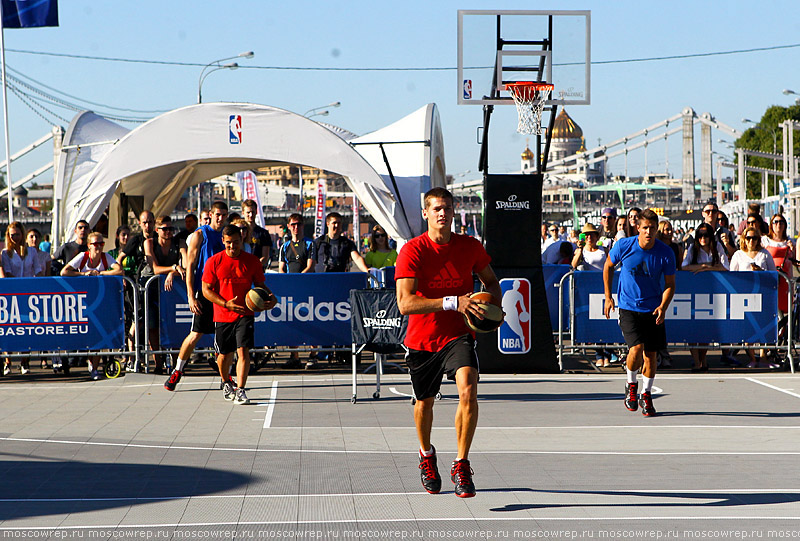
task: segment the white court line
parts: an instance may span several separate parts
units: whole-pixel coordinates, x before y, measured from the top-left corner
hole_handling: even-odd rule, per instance
[[[294,453],[323,454],[370,454],[387,455],[418,454],[417,450],[411,451],[403,451],[364,449],[335,450],[327,449],[273,449],[184,446],[97,442],[0,437],[0,441],[31,442],[49,444],[80,445],[176,450],[188,450],[208,452]],[[670,451],[666,452],[652,451],[626,451],[614,450],[609,452],[615,455],[636,456],[745,456],[753,455],[772,456],[800,456],[800,451],[757,451],[752,452],[734,451]],[[517,450],[509,450],[483,451],[471,450],[471,454],[480,455],[597,455],[598,451]]]
[[[761,516],[755,515],[689,516],[657,516],[649,515],[592,517],[583,515],[570,517],[513,516],[491,517],[478,517],[472,515],[464,517],[419,517],[375,519],[337,519],[270,521],[238,521],[234,522],[190,523],[115,524],[67,526],[62,525],[52,526],[38,526],[0,527],[0,531],[15,531],[26,530],[33,531],[114,529],[175,528],[207,527],[226,526],[274,526],[291,525],[366,524],[426,523],[444,522],[448,523],[465,522],[527,522],[539,521],[548,522],[580,522],[653,521],[751,521],[755,520],[770,521],[799,521],[800,516]]]
[[[644,424],[640,425],[559,425],[525,426],[477,426],[475,431],[502,430],[597,430],[605,431],[615,429],[649,429],[653,430],[670,429],[747,429],[781,429],[796,430],[800,429],[800,425],[669,425]],[[342,429],[351,430],[376,430],[395,431],[399,430],[416,431],[416,427],[412,425],[394,426],[371,425],[347,426],[331,425],[327,426],[282,426],[271,427],[271,430],[320,430],[331,429],[338,430]],[[433,426],[431,430],[455,430],[454,426]]]
[[[780,388],[766,383],[753,378],[748,377],[747,380],[769,388],[775,390],[779,391],[784,393],[795,397],[800,398],[800,394],[794,393],[789,390]]]
[[[499,375],[492,377],[481,375],[480,383],[502,382],[506,381],[514,383],[545,383],[549,381],[572,381],[581,382],[592,381],[600,383],[604,380],[624,380],[624,373],[609,375],[593,373],[586,373],[585,375],[565,374],[551,374],[538,377],[527,375]],[[114,391],[140,387],[163,387],[163,383],[159,382],[138,384],[106,385],[96,382],[67,382],[57,385],[47,385],[39,383],[24,383],[6,386],[0,386],[0,393],[21,390],[30,390],[71,389],[76,387],[91,388]],[[249,377],[248,382],[252,384],[268,384],[273,381],[278,380],[285,384],[290,383],[307,383],[311,381],[340,382],[345,385],[349,385],[352,381],[351,377],[311,376],[306,376],[302,379],[282,379],[282,376],[275,376],[264,380]],[[751,379],[750,376],[738,374],[716,374],[672,375],[658,373],[658,380],[728,380]],[[800,380],[800,373],[795,375],[789,374],[760,375],[760,379]],[[385,375],[381,376],[383,382],[409,383],[407,375]],[[203,381],[188,381],[184,379],[181,383],[181,387],[192,386],[209,386],[209,380]],[[442,382],[446,385],[451,385],[455,388],[454,383]]]
[[[394,387],[390,387],[390,391],[395,394],[401,396],[413,398],[413,394],[404,393],[399,391]],[[663,393],[662,389],[654,385],[652,388],[651,393],[655,395]],[[479,396],[478,401],[486,400],[492,400],[492,394],[486,394],[482,396]],[[456,398],[442,396],[442,400],[456,400]],[[571,401],[575,399],[568,397],[567,398],[555,399],[556,400]]]
[[[268,428],[270,427],[275,405],[277,395],[278,381],[274,380],[272,384],[271,393],[269,401],[264,420],[263,428]]]

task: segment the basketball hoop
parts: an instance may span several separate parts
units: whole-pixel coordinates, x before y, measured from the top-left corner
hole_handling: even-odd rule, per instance
[[[523,134],[532,134],[541,135],[542,131],[541,126],[541,120],[544,106],[554,88],[553,84],[537,82],[517,82],[504,85],[506,89],[511,95],[517,108],[518,114],[518,125],[517,132]]]

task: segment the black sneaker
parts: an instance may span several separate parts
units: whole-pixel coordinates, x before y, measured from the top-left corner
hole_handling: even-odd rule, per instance
[[[440,492],[441,488],[441,478],[437,466],[437,461],[435,449],[432,445],[433,454],[428,457],[424,457],[420,451],[419,462],[419,468],[421,471],[421,482],[426,491],[431,494],[436,494]]]
[[[626,408],[630,411],[636,411],[638,408],[637,395],[638,387],[638,383],[627,383],[625,393],[625,404]]]
[[[176,387],[182,376],[182,371],[174,370],[164,385],[164,388],[169,391],[174,391]]]
[[[472,476],[473,472],[468,459],[462,459],[453,462],[451,470],[451,479],[455,484],[455,493],[458,497],[467,498],[475,496],[475,487],[472,481]]]
[[[641,394],[639,402],[642,408],[642,414],[645,416],[656,416],[656,411],[653,405],[651,394],[650,392],[645,392]]]

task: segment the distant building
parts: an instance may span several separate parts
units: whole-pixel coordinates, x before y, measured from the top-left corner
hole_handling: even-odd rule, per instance
[[[563,108],[554,121],[553,129],[548,158],[547,180],[546,185],[556,186],[583,187],[593,184],[600,184],[605,183],[605,163],[602,159],[588,165],[585,160],[591,156],[580,156],[566,167],[562,166],[551,167],[552,162],[586,152],[585,139],[581,128]],[[535,172],[533,165],[534,156],[527,147],[522,156],[522,173]],[[599,158],[603,156],[602,152],[598,152],[593,157]]]
[[[53,189],[51,185],[46,186],[36,186],[29,189],[27,193],[27,204],[28,208],[41,212],[47,212],[52,210],[53,198]]]

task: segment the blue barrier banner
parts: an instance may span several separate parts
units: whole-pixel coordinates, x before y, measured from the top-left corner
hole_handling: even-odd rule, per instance
[[[123,281],[121,277],[109,276],[73,277],[7,278],[0,280],[0,351],[14,352],[118,349],[124,347]]]
[[[280,301],[272,310],[257,314],[255,320],[255,347],[348,345],[352,342],[350,326],[351,309],[349,301],[350,289],[365,289],[367,285],[367,273],[331,273],[285,274],[269,273],[265,275],[266,284]],[[185,284],[175,281],[172,292],[165,292],[162,284],[160,293],[161,345],[166,348],[178,348],[190,330],[192,315],[188,307]],[[205,336],[200,346],[213,343],[213,336]]]
[[[571,270],[571,265],[542,265],[543,277],[549,312],[552,328],[554,332],[558,332],[558,285],[561,278]],[[563,330],[569,330],[569,290],[570,280],[564,281],[564,290],[562,295],[563,313]]]
[[[678,271],[676,275],[676,292],[666,316],[666,333],[668,343],[774,343],[777,339],[778,288],[778,273],[773,271],[743,272],[717,272],[713,271],[697,273]],[[579,271],[572,276],[575,281],[575,343],[625,343],[618,325],[618,310],[612,312],[612,319],[606,320],[604,313],[604,290],[601,272]],[[612,291],[616,291],[619,272],[615,272]]]

